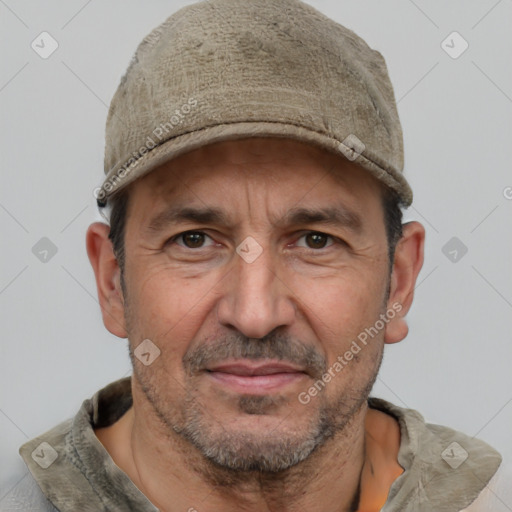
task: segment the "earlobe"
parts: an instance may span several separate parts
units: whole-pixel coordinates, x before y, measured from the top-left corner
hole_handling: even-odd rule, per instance
[[[388,343],[396,343],[405,338],[408,332],[408,328],[405,317],[411,306],[413,300],[417,277],[423,265],[425,233],[424,227],[419,222],[410,222],[403,225],[403,235],[397,245],[394,260],[390,284],[390,291],[388,301],[388,308],[394,308],[397,312],[396,316],[387,324],[384,341]]]
[[[113,250],[112,244],[108,236],[110,229],[108,225],[98,222],[90,225],[87,231],[86,238],[87,253],[95,274],[98,297],[102,313],[104,325],[111,333],[121,338],[126,338],[127,334],[125,325],[124,308],[124,303],[120,280],[120,269]]]

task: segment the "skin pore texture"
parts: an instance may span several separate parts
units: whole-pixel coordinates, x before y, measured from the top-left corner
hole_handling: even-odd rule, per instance
[[[95,274],[104,323],[110,332],[129,341],[134,370],[132,380],[133,407],[112,426],[96,430],[96,434],[115,462],[160,511],[305,511],[312,512],[379,511],[384,503],[392,483],[403,471],[397,460],[401,432],[395,418],[367,406],[367,399],[381,363],[384,344],[401,341],[408,333],[404,317],[411,305],[415,282],[423,261],[424,229],[416,221],[404,225],[404,235],[397,246],[390,276],[381,184],[366,171],[351,162],[310,145],[286,139],[254,138],[213,144],[178,157],[130,185],[123,280],[108,237],[109,227],[98,222],[89,227],[86,245]],[[358,335],[393,309],[384,326],[340,371],[332,371],[338,358],[347,352]],[[151,340],[161,354],[147,367],[132,354],[143,340]],[[331,369],[331,377],[314,396],[310,388]],[[306,403],[298,398],[306,393],[311,399]]]

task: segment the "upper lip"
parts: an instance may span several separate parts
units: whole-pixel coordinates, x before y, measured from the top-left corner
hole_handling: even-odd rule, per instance
[[[206,368],[206,371],[227,373],[235,375],[246,376],[254,376],[269,375],[281,373],[305,373],[304,369],[290,363],[279,361],[241,361],[225,362]]]

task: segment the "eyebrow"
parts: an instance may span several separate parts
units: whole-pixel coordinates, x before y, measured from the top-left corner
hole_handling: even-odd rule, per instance
[[[320,224],[345,227],[356,233],[361,233],[363,226],[362,217],[354,211],[349,210],[343,206],[337,207],[311,208],[297,207],[290,210],[285,215],[277,224],[282,225]]]
[[[146,231],[150,233],[158,233],[167,226],[171,224],[176,224],[182,222],[190,222],[202,224],[216,224],[229,225],[229,220],[224,212],[218,208],[210,207],[201,208],[193,207],[186,207],[174,206],[163,211],[158,214],[151,220],[147,226]]]
[[[361,233],[363,226],[362,218],[356,213],[342,206],[334,207],[315,208],[297,207],[291,209],[279,219],[271,223],[276,227],[287,227],[296,225],[319,224],[345,227],[356,233]],[[203,224],[231,226],[232,222],[227,214],[219,208],[211,207],[198,208],[194,207],[173,206],[159,213],[152,218],[145,229],[149,233],[158,233],[169,225],[185,222]]]

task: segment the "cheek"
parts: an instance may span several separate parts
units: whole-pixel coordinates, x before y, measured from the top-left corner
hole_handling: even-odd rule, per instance
[[[167,339],[172,339],[175,344],[186,344],[195,334],[213,307],[215,299],[215,286],[220,277],[214,273],[200,278],[185,278],[177,272],[162,265],[153,266],[141,264],[130,273],[127,282],[127,289],[129,302],[130,328],[130,337],[139,337],[160,340],[162,344],[168,343]]]
[[[177,394],[184,388],[179,383],[185,380],[182,359],[212,308],[213,293],[206,293],[213,285],[207,287],[199,280],[183,280],[175,278],[176,274],[164,268],[147,268],[139,272],[133,271],[126,283],[129,301],[128,316],[128,338],[135,356],[137,348],[142,341],[148,339],[159,348],[159,355],[150,366],[145,366],[134,359],[139,379],[147,385],[151,383],[160,382],[161,392],[167,388]]]
[[[384,298],[386,286],[384,281],[376,276],[372,279],[361,277],[342,276],[331,279],[297,279],[294,288],[301,301],[320,318],[325,318],[328,325],[347,328],[365,318],[374,318],[379,314],[384,304]]]
[[[310,297],[311,308],[314,313],[309,315],[309,320],[314,330],[326,358],[327,367],[321,383],[308,388],[307,392],[318,393],[319,404],[336,403],[342,396],[345,404],[355,403],[368,393],[380,365],[383,346],[384,329],[376,329],[375,325],[383,311],[384,286],[373,286],[367,281],[361,280],[354,285],[344,282],[321,287],[315,286]],[[315,391],[318,387],[322,391]]]
[[[359,339],[364,341],[364,334],[375,324],[383,310],[384,296],[387,283],[373,275],[374,280],[358,276],[351,279],[347,277],[327,280],[318,279],[307,282],[303,281],[301,287],[308,292],[296,292],[303,300],[304,311],[320,342],[329,362],[335,361],[338,356],[343,354],[350,348],[352,341]],[[381,339],[382,332],[370,339]],[[362,356],[358,355],[356,360]]]

